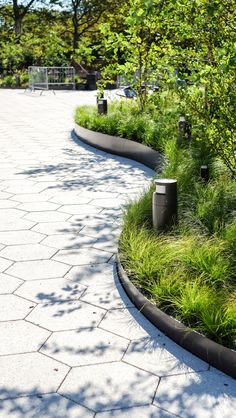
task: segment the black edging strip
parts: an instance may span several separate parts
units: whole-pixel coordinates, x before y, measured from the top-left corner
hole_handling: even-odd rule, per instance
[[[236,379],[236,352],[215,342],[191,329],[186,327],[180,322],[160,310],[145,297],[133,284],[128,278],[121,264],[120,258],[118,253],[117,258],[117,270],[119,279],[125,291],[133,303],[146,318],[166,335],[181,346],[211,365],[232,377]]]
[[[121,264],[119,255],[117,255],[117,270],[119,279],[125,291],[133,303],[146,318],[166,335],[181,346],[211,365],[232,377],[236,379],[236,352],[215,342],[191,329],[186,327],[180,322],[166,314],[159,309],[146,298],[133,284],[128,278]],[[74,131],[81,141],[98,149],[117,155],[132,159],[141,163],[154,170],[161,165],[163,161],[163,157],[159,153],[144,145],[133,141],[96,132],[83,128],[76,124]]]
[[[123,138],[92,131],[75,124],[74,131],[81,141],[100,150],[113,154],[125,157],[139,162],[154,170],[159,169],[163,162],[163,158],[160,153],[143,144]]]

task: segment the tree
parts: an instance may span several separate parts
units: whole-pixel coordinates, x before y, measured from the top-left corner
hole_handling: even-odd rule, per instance
[[[137,93],[139,106],[142,112],[145,108],[148,96],[147,93],[149,85],[155,83],[157,80],[159,72],[162,66],[163,59],[169,47],[169,42],[163,30],[163,19],[170,5],[170,0],[165,0],[161,1],[155,0],[130,0],[127,10],[127,14],[123,22],[124,29],[121,31],[114,31],[109,24],[104,24],[101,29],[105,39],[104,46],[112,62],[107,65],[106,71],[104,71],[104,77],[108,74],[119,74],[124,76]]]

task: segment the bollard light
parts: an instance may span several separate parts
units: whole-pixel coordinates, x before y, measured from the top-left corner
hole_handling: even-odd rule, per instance
[[[159,179],[155,180],[156,190],[153,194],[153,204],[152,208],[153,226],[155,230],[164,230],[173,225],[177,222],[177,180],[173,179]]]
[[[202,165],[200,169],[200,177],[206,182],[210,181],[209,180],[209,169],[207,165]]]
[[[180,116],[178,126],[178,145],[186,145],[186,141],[190,142],[191,138],[191,125],[190,123],[185,116]]]
[[[99,99],[97,100],[98,110],[98,114],[107,114],[107,99]]]

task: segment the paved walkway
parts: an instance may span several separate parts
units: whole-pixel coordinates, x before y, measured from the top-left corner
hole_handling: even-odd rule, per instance
[[[94,93],[67,93],[26,95],[18,91],[0,91],[0,321],[0,417],[23,418],[116,418],[169,418],[177,416],[184,418],[232,418],[236,416],[236,385],[234,380],[220,373],[179,347],[152,326],[132,305],[120,287],[115,273],[114,262],[122,206],[131,198],[137,195],[150,181],[153,173],[138,163],[96,151],[78,142],[71,132],[73,125],[72,110],[76,105],[95,102]]]

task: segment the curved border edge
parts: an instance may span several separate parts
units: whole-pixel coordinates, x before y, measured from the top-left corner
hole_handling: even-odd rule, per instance
[[[123,138],[109,135],[98,132],[92,131],[88,129],[82,127],[76,123],[75,124],[74,131],[78,138],[83,142],[100,150],[113,154],[125,157],[134,160],[143,164],[149,168],[153,170],[159,169],[163,163],[163,159],[162,155],[158,152],[147,146],[140,143]]]
[[[236,379],[236,352],[215,342],[191,329],[186,327],[180,322],[163,312],[148,300],[134,285],[129,279],[125,271],[122,266],[119,255],[117,253],[117,271],[120,282],[131,301],[148,320],[167,336],[181,346],[207,363],[232,377]]]

